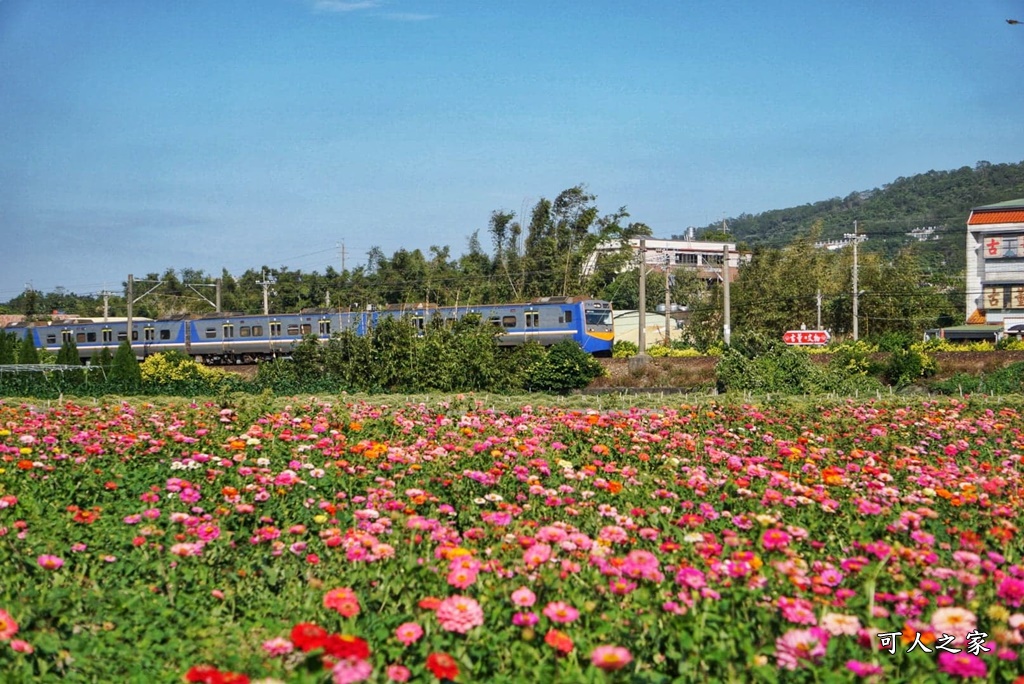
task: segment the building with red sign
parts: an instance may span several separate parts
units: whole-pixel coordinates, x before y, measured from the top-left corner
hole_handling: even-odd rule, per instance
[[[968,324],[1001,324],[1010,319],[1024,319],[1024,198],[978,207],[972,210],[968,220],[966,259],[966,312]]]

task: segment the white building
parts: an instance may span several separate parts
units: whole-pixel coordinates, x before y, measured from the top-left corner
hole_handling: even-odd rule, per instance
[[[686,268],[695,270],[700,277],[713,281],[721,281],[723,276],[723,263],[725,259],[725,251],[728,247],[728,262],[724,271],[728,276],[730,282],[735,281],[740,264],[749,262],[752,256],[748,253],[742,253],[738,251],[735,243],[709,242],[690,240],[644,238],[645,263],[648,270],[669,271]],[[600,243],[584,265],[583,270],[584,275],[590,275],[596,267],[598,256],[602,254],[614,254],[623,248],[622,240]],[[632,238],[628,242],[631,249],[639,256],[641,238]],[[627,267],[627,271],[638,267],[639,259],[633,259]]]
[[[975,208],[971,212],[968,222],[966,260],[966,311],[968,324],[1002,323],[1007,319],[1024,319],[1024,198]]]

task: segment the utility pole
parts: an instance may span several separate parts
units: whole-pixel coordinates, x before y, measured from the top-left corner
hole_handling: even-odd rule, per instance
[[[106,323],[109,316],[109,297],[111,293],[105,290],[102,292],[103,300],[103,311],[104,323]]]
[[[127,339],[129,346],[131,348],[133,327],[134,279],[133,274],[128,274],[127,293],[127,319],[126,323]]]
[[[822,296],[820,288],[817,291],[816,299],[817,317],[817,321],[816,330],[821,330],[822,326],[821,318]]]
[[[341,268],[341,272],[344,273],[346,269],[346,251],[344,241],[343,239],[340,243]]]
[[[646,247],[644,238],[640,238],[639,245],[639,287],[638,328],[638,340],[639,354],[646,354],[646,318],[645,314],[646,306]]]
[[[853,234],[845,234],[845,238],[853,240],[853,265],[852,282],[853,298],[852,302],[853,310],[853,338],[855,342],[859,339],[859,298],[858,275],[858,244],[861,238],[857,233],[858,223],[855,219]]]
[[[263,315],[269,315],[269,287],[271,283],[267,278],[265,269],[263,272],[263,280],[258,282],[263,288]]]
[[[671,299],[670,285],[671,283],[670,276],[671,254],[666,251],[665,280],[665,323],[664,321],[665,328],[664,332],[665,338],[665,348],[671,347],[671,332],[670,321]]]
[[[221,295],[222,291],[222,278],[217,278],[215,282],[215,308],[217,313],[220,313],[222,310]]]
[[[731,335],[730,315],[731,313],[730,301],[729,262],[729,247],[727,243],[723,248],[723,253],[722,274],[723,278],[724,320],[723,331],[724,341],[726,346],[730,345]]]

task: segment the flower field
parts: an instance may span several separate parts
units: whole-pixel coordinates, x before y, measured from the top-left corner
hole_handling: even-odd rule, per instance
[[[958,401],[783,403],[766,406],[721,403],[613,410],[555,407],[492,408],[474,397],[390,406],[349,400],[224,408],[216,403],[0,404],[0,676],[3,682],[674,682],[1012,682],[1024,673],[1024,565],[1020,525],[1024,415],[1019,404]]]

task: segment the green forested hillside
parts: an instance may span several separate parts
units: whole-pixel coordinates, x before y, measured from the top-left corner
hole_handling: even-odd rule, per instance
[[[864,248],[868,251],[882,251],[889,256],[915,239],[907,235],[913,229],[933,227],[935,232],[918,245],[925,259],[955,272],[963,268],[966,221],[971,209],[981,205],[1024,197],[1024,163],[992,164],[981,160],[972,168],[967,166],[951,171],[931,171],[909,177],[901,177],[882,187],[800,206],[769,211],[754,215],[744,214],[726,220],[729,232],[738,240],[752,247],[762,246],[783,247],[800,235],[807,235],[816,225],[820,226],[820,235],[815,240],[836,240],[853,231],[854,221],[858,223],[858,232],[869,236]],[[721,224],[716,223],[699,230],[697,234],[721,231]]]

